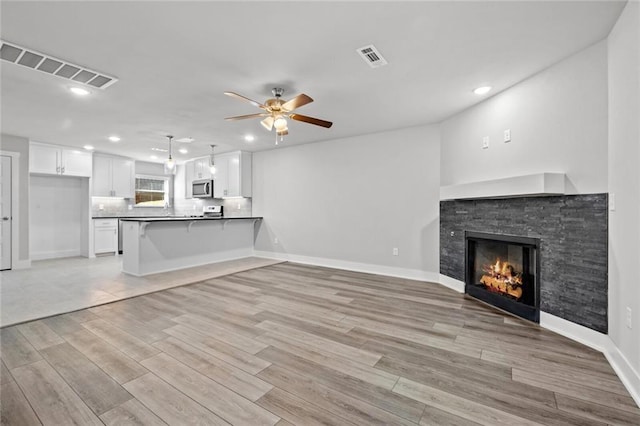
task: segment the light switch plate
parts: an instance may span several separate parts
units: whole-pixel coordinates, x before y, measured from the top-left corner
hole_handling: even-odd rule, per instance
[[[608,197],[609,211],[613,211],[612,212],[616,210],[615,203],[615,193],[609,193]]]
[[[504,129],[504,142],[507,143],[511,141],[511,134],[510,129],[506,129],[505,131]]]
[[[482,139],[482,148],[484,149],[488,149],[489,147],[489,136],[484,136]]]

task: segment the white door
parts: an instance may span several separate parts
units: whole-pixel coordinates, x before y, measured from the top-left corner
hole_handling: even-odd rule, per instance
[[[11,196],[11,157],[7,156],[1,156],[0,175],[0,270],[11,269],[12,262],[11,255],[11,231],[12,213]]]

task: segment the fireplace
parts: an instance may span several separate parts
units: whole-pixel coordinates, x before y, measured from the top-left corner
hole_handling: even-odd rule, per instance
[[[465,293],[473,297],[514,314],[525,319],[539,323],[540,302],[539,273],[539,239],[534,238],[466,231],[465,235],[466,247]]]

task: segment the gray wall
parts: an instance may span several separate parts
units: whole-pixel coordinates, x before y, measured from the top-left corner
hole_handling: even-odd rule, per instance
[[[544,172],[562,172],[568,175],[568,193],[607,193],[607,44],[603,41],[590,47],[465,111],[442,122],[441,185],[450,185]],[[512,142],[503,143],[504,129],[511,129]],[[482,136],[490,136],[489,149],[482,149]]]
[[[609,152],[609,193],[615,196],[615,211],[610,211],[609,256],[609,321],[609,331],[612,339],[636,372],[636,392],[640,393],[640,310],[640,286],[638,282],[638,266],[640,262],[640,120],[640,26],[640,6],[638,2],[628,2],[608,40],[609,54]],[[626,326],[627,307],[632,310],[632,329]]]
[[[20,153],[19,168],[19,213],[20,217],[19,226],[19,261],[29,262],[29,162],[29,139],[17,136],[5,134],[0,134],[0,150]]]
[[[265,217],[256,240],[256,250],[416,270],[438,273],[439,130],[437,126],[423,126],[394,131],[290,147],[286,147],[286,141],[275,150],[253,153],[253,215]],[[399,256],[392,256],[392,247],[399,248]],[[293,131],[289,138],[296,137]]]

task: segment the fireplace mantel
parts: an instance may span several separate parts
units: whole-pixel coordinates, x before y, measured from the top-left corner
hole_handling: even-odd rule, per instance
[[[538,173],[533,174],[469,183],[445,186],[440,187],[440,200],[454,200],[521,197],[540,196],[561,195],[565,195],[565,181],[566,175],[563,173]]]

